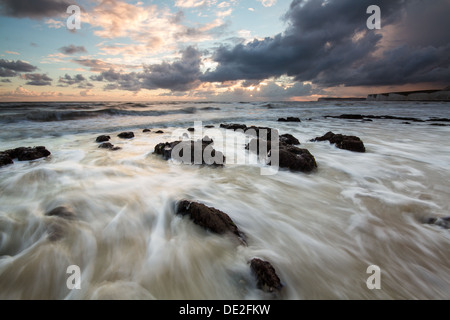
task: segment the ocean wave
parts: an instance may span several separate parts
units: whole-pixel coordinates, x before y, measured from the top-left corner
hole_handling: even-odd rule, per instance
[[[0,122],[7,122],[7,123],[24,121],[45,122],[77,120],[105,116],[151,116],[155,117],[173,114],[192,114],[196,112],[196,108],[190,107],[172,110],[133,110],[130,108],[115,108],[112,107],[98,110],[51,110],[47,109],[41,110],[30,110],[29,108],[27,113],[5,114],[0,118]]]

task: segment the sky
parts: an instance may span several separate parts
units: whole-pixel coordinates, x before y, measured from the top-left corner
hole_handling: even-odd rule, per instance
[[[441,89],[450,85],[450,0],[167,0],[0,0],[0,101],[162,101],[195,100],[218,101],[309,101],[324,97],[365,97],[369,94],[424,89]],[[381,11],[381,29],[368,29],[367,22],[374,12],[367,13],[367,7],[377,5]],[[66,9],[73,4],[80,8],[80,29],[69,29],[75,16]]]

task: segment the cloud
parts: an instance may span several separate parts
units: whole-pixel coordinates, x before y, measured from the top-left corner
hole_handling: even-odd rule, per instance
[[[213,55],[213,59],[218,65],[215,70],[209,70],[201,77],[201,81],[220,82],[234,80],[261,80],[285,75],[293,77],[298,82],[311,81],[322,86],[346,86],[418,83],[428,81],[442,84],[450,79],[450,46],[445,27],[450,27],[447,17],[450,16],[450,7],[446,0],[437,0],[432,4],[439,7],[441,11],[439,15],[444,26],[430,26],[422,18],[421,32],[420,40],[405,27],[414,22],[415,16],[412,12],[426,12],[430,10],[425,2],[417,0],[406,1],[398,0],[362,0],[358,1],[346,0],[294,0],[284,18],[288,23],[288,28],[281,34],[232,47],[220,46]],[[382,31],[368,30],[366,26],[367,15],[366,10],[368,6],[376,4],[382,8]],[[394,39],[390,45],[383,43],[383,37]],[[437,14],[432,9],[427,21]]]
[[[99,59],[73,59],[72,61],[85,67],[86,67],[90,68],[90,71],[95,72],[99,72],[108,71],[109,69],[124,68],[135,68],[135,66],[118,64],[115,64],[103,61]]]
[[[12,51],[10,51],[6,50],[5,53],[15,55],[20,55],[20,53]]]
[[[52,79],[46,75],[44,74],[39,74],[36,73],[32,74],[25,74],[21,75],[21,78],[25,80],[28,80],[28,82],[26,82],[26,85],[39,86],[50,86],[51,84]]]
[[[168,89],[172,91],[185,91],[193,89],[200,84],[199,78],[201,74],[200,68],[201,64],[201,54],[195,47],[187,47],[182,53],[181,58],[171,63],[167,62],[162,62],[161,64],[143,65],[143,72],[134,72],[128,73],[118,72],[111,68],[97,76],[92,76],[90,80],[97,81],[102,81],[109,82],[105,88],[106,90],[121,89],[121,90],[136,91],[143,89],[153,90],[158,89]]]
[[[59,85],[57,86],[66,87],[71,86],[77,84],[79,89],[80,88],[88,88],[93,87],[93,84],[89,83],[85,77],[81,74],[78,74],[74,76],[73,77],[67,74],[66,73],[64,77],[60,77],[58,81]]]
[[[12,77],[16,76],[18,72],[30,72],[34,71],[38,68],[26,62],[19,60],[15,61],[11,60],[0,59],[0,77]]]
[[[276,4],[277,0],[257,0],[265,7],[270,7]]]
[[[207,5],[212,2],[211,1],[205,0],[177,0],[175,4],[175,6],[185,8],[195,8]]]
[[[61,93],[53,92],[37,92],[23,88],[24,87],[20,86],[13,91],[5,92],[1,94],[0,95],[1,97],[7,99],[18,99],[39,97],[40,98],[47,97],[45,98],[52,97],[57,97],[62,95]]]
[[[73,1],[65,0],[2,0],[0,4],[0,14],[7,16],[21,18],[27,18],[40,19],[42,18],[60,16],[66,14],[66,10],[70,5],[74,4]]]
[[[172,63],[168,63],[164,62],[159,64],[144,66],[144,71],[142,75],[142,87],[148,89],[154,89],[158,88],[169,89],[173,91],[185,91],[190,90],[198,86],[201,73],[200,69],[201,59],[201,54],[198,50],[191,46],[182,52],[182,58]]]
[[[60,52],[67,55],[72,55],[78,53],[87,53],[87,51],[84,46],[80,46],[70,45],[68,46],[64,46],[59,49]]]
[[[46,26],[47,24],[49,28],[54,29],[59,29],[65,27],[65,25],[63,21],[52,19],[47,19],[45,22]]]
[[[110,49],[117,54],[122,52],[128,56],[127,59],[131,56],[135,55],[141,58],[143,53],[154,53],[167,52],[175,50],[183,43],[190,42],[199,42],[214,39],[215,35],[223,33],[224,29],[227,25],[220,16],[213,21],[205,24],[195,23],[191,23],[187,26],[184,20],[185,18],[182,12],[173,13],[170,9],[164,6],[150,5],[145,6],[141,3],[133,4],[118,0],[109,0],[100,2],[88,12],[83,15],[83,22],[89,24],[95,28],[94,35],[105,39],[124,38],[130,39],[133,43],[129,47],[125,47],[108,45],[98,46],[105,54],[109,54]],[[179,3],[180,6],[186,6],[195,5],[200,2],[195,1]]]

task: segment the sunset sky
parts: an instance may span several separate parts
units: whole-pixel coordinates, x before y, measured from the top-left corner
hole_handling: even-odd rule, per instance
[[[120,0],[0,0],[0,101],[70,101],[83,100],[96,101],[197,100],[220,101],[283,100],[314,100],[323,96],[366,96],[371,93],[439,88],[450,86],[450,1],[446,0],[381,0],[171,0],[167,1],[155,0],[130,1]],[[66,13],[67,7],[74,4],[81,7],[81,29],[72,31],[67,29],[66,22],[70,14]],[[366,23],[370,15],[365,12],[370,5],[378,5],[381,9],[381,30],[368,30]]]

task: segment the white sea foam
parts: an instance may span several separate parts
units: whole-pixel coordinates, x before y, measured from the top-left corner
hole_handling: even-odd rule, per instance
[[[36,106],[51,112],[77,112],[116,108],[121,112],[108,111],[108,115],[42,122],[26,120],[3,121],[0,136],[0,150],[24,146],[45,145],[52,153],[51,157],[30,162],[18,162],[0,169],[0,299],[131,299],[262,299],[267,298],[257,287],[247,262],[256,257],[271,261],[284,285],[281,295],[282,299],[450,299],[449,231],[438,226],[421,224],[425,218],[449,216],[450,183],[450,127],[433,127],[427,122],[407,125],[395,120],[378,120],[367,122],[326,118],[322,116],[357,113],[416,117],[425,120],[433,117],[450,118],[450,105],[443,103],[428,104],[360,102],[335,104],[305,103],[253,104],[198,104],[84,105]],[[283,170],[272,176],[260,175],[263,164],[245,150],[245,135],[219,129],[219,123],[240,123],[277,128],[280,132],[293,134],[317,158],[318,170],[310,174],[296,173]],[[194,126],[194,121],[215,125],[217,129],[203,132],[214,140],[216,149],[225,153],[227,159],[248,159],[246,163],[231,161],[222,168],[212,168],[164,161],[152,153],[156,144],[174,140],[185,133],[195,140],[204,134],[189,133],[184,129]],[[242,247],[232,236],[219,236],[197,226],[187,217],[175,216],[175,203],[182,199],[194,200],[226,212],[247,236],[248,247]],[[365,142],[367,152],[362,154],[341,150],[326,142],[309,142],[329,131],[358,136]],[[374,263],[382,268],[382,291],[369,291],[366,286],[366,268]],[[81,291],[70,291],[66,286],[67,266],[79,265],[82,272]],[[111,135],[111,143],[123,149],[115,152],[99,149],[94,139],[101,134]],[[48,212],[60,206],[66,207],[76,215],[73,220],[45,216]],[[4,113],[24,115],[31,107],[9,105]],[[277,118],[295,116],[305,119],[302,123],[277,123]],[[135,131],[136,138],[122,141],[116,135],[123,131]],[[163,129],[164,134],[142,133],[142,128]]]

